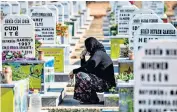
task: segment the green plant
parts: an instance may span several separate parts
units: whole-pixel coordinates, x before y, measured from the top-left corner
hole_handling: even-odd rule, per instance
[[[114,102],[118,102],[119,100],[119,99],[118,95],[112,95],[108,97],[108,99]]]
[[[166,13],[168,7],[165,5],[164,6],[164,13]]]
[[[135,79],[134,78],[134,74],[132,73],[121,73],[118,75],[114,77],[118,80],[119,79],[123,81],[127,81]]]

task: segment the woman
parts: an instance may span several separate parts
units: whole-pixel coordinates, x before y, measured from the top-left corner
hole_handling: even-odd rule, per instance
[[[76,81],[74,93],[74,99],[81,101],[79,102],[81,103],[90,104],[94,104],[99,103],[99,100],[97,96],[96,92],[104,92],[109,90],[111,88],[116,86],[115,81],[114,74],[113,63],[109,56],[107,55],[103,45],[96,40],[95,38],[91,37],[90,37],[85,40],[85,46],[86,50],[82,51],[81,56],[81,67],[73,70],[74,71],[71,71],[69,75],[72,80],[75,74]],[[90,57],[88,61],[85,61],[85,57],[86,53],[89,53]]]

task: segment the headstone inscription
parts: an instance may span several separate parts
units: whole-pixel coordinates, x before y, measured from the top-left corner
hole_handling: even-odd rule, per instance
[[[115,2],[113,10],[115,15],[115,19],[116,23],[118,23],[119,13],[120,8],[124,6],[131,6],[131,3],[128,1],[115,1],[114,4]]]
[[[6,2],[0,2],[1,12],[1,22],[4,18],[4,17],[12,14],[12,5],[10,3]]]
[[[12,14],[20,14],[20,3],[16,1],[12,1],[10,2],[12,6]]]
[[[136,30],[140,27],[142,23],[163,23],[163,22],[159,16],[155,14],[137,14],[130,20],[129,25],[129,48],[132,52],[133,51],[134,43],[134,34]]]
[[[22,54],[27,58],[34,58],[35,56],[35,40],[34,27],[34,23],[29,16],[23,15],[12,15],[4,18],[3,22],[2,33],[2,49],[5,56],[8,56],[10,52],[11,55],[12,53],[11,57],[12,56],[15,58],[20,58],[16,56]]]
[[[28,14],[28,1],[18,1],[20,4],[20,14]]]
[[[132,19],[129,17],[132,17],[133,12],[139,9],[137,7],[133,5],[134,6],[125,6],[121,8],[120,9],[118,13],[119,13],[118,24],[118,34],[123,35],[128,35],[129,31],[129,21]]]
[[[176,73],[177,59],[177,41],[175,40],[160,40],[156,41],[150,41],[146,44],[138,51],[134,67],[135,77],[135,85],[134,96],[135,101],[134,99],[134,112],[176,112],[177,110],[177,83],[176,79],[177,77]]]
[[[146,43],[150,40],[166,39],[177,39],[177,31],[175,27],[170,23],[143,23],[137,30],[134,35],[134,51],[135,53]]]
[[[142,1],[142,8],[147,9],[151,9],[158,15],[162,18],[164,15],[164,1]]]
[[[55,19],[56,19],[55,15],[53,14],[51,10],[44,6],[37,6],[39,7],[34,8],[31,14],[30,15],[30,16],[35,23],[35,32],[36,36],[39,40],[40,42],[41,40],[42,44],[55,44],[56,32],[56,23]]]

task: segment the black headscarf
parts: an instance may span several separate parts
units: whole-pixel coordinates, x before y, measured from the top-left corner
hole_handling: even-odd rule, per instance
[[[90,37],[85,40],[85,44],[86,50],[90,53],[91,57],[97,50],[102,50],[100,51],[106,52],[103,45],[95,38],[94,37]]]

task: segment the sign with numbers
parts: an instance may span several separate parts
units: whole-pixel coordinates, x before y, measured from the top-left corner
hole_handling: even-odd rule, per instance
[[[16,59],[16,53],[22,53],[26,56],[24,57],[33,58],[35,57],[35,40],[34,27],[34,23],[30,18],[29,16],[23,15],[12,15],[4,18],[3,22],[2,33],[2,49],[5,54],[11,52]]]
[[[164,15],[164,1],[142,1],[142,8],[145,9],[152,9],[156,14],[162,18]]]
[[[143,46],[141,50],[137,52],[137,56],[135,62],[134,60],[135,66],[134,64],[135,80],[135,86],[134,93],[135,97],[134,104],[134,112],[177,112],[177,80],[176,82],[177,76],[176,72],[177,60],[177,41],[175,40],[170,41],[170,40],[160,40],[156,41],[149,42]]]
[[[142,23],[163,23],[163,22],[159,16],[155,14],[137,14],[130,20],[129,25],[129,49],[133,51],[134,41],[134,34],[136,30],[140,27]]]
[[[143,23],[137,30],[135,33],[134,38],[134,52],[136,52],[146,43],[150,40],[166,39],[177,39],[177,31],[175,27],[170,23]]]
[[[32,14],[31,12],[30,16],[35,23],[35,32],[36,36],[42,44],[55,44],[56,32],[56,23],[55,19],[56,19],[55,15],[53,14],[51,10],[43,6],[38,6],[38,7],[33,9]]]
[[[118,25],[118,34],[121,35],[128,35],[129,31],[129,22],[131,19],[132,15],[134,12],[135,11],[139,9],[135,6],[125,6],[121,8],[120,8],[119,12]]]

